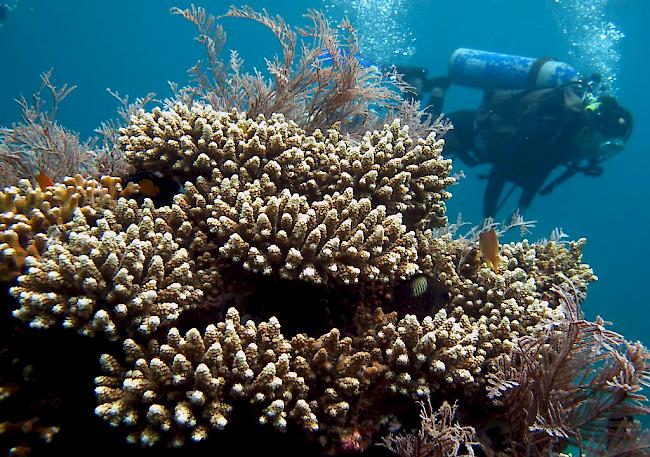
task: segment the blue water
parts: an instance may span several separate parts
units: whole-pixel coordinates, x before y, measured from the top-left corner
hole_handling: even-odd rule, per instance
[[[542,1],[515,2],[511,0],[312,1],[248,1],[252,7],[282,15],[289,24],[306,25],[302,14],[308,8],[322,9],[334,18],[343,9],[352,15],[362,33],[382,34],[363,41],[367,54],[387,62],[428,67],[429,74],[445,74],[448,55],[457,47],[471,47],[529,56],[552,56],[577,65],[606,65],[622,104],[634,113],[635,129],[625,151],[605,163],[605,173],[599,178],[576,176],[548,196],[536,198],[526,218],[539,221],[529,239],[546,238],[554,227],[560,227],[573,238],[588,237],[584,260],[591,265],[601,280],[591,286],[584,308],[590,318],[601,314],[628,338],[650,343],[648,300],[648,264],[650,260],[650,200],[648,134],[650,97],[648,93],[650,4],[644,0]],[[104,89],[108,87],[136,98],[154,90],[161,98],[169,95],[167,80],[186,82],[186,71],[202,54],[191,25],[167,12],[171,6],[187,7],[190,3],[165,0],[99,2],[76,0],[22,0],[14,11],[8,13],[0,35],[0,126],[19,120],[19,109],[13,101],[20,94],[31,94],[39,85],[39,73],[54,67],[54,82],[79,85],[60,109],[60,122],[88,137],[102,120],[113,117],[117,103]],[[249,67],[264,67],[264,58],[279,50],[270,33],[258,25],[234,19],[224,19],[229,38],[228,47],[237,48]],[[450,220],[460,211],[468,222],[480,223],[484,182],[476,176],[486,170],[468,169],[459,164],[456,169],[464,169],[467,177],[452,189],[454,196],[449,205]],[[476,107],[481,95],[479,91],[454,87],[448,93],[445,111]],[[396,7],[374,16],[376,24],[367,22],[367,9],[380,4]],[[227,10],[224,2],[209,2],[204,5],[215,15]],[[597,14],[584,14],[576,9],[589,3]],[[599,46],[588,46],[593,36]]]

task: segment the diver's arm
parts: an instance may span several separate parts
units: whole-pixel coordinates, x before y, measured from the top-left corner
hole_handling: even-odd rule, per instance
[[[556,186],[568,180],[579,172],[583,173],[586,176],[595,177],[599,177],[604,171],[603,167],[596,161],[589,161],[588,165],[580,166],[578,162],[573,162],[567,166],[564,172],[550,183],[542,188],[539,192],[542,196],[550,194]]]
[[[586,166],[580,166],[576,167],[578,171],[582,172],[584,175],[592,177],[598,177],[602,175],[605,169],[600,165],[599,161],[594,159],[589,161]]]
[[[576,162],[572,162],[574,163],[569,164],[563,173],[541,189],[538,193],[543,196],[549,194],[553,191],[556,186],[566,181],[575,175],[579,170]]]
[[[459,158],[464,164],[470,167],[474,167],[480,163],[473,154],[471,154],[472,150],[464,147],[460,147],[453,150],[454,155],[453,157]]]
[[[454,128],[445,134],[445,150],[444,154],[446,158],[458,158],[468,166],[472,167],[481,163],[477,158],[478,152],[474,143],[475,130],[474,129],[476,114],[476,110],[461,110],[448,113],[448,118]]]

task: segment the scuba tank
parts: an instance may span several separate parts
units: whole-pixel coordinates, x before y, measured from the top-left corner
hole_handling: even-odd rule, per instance
[[[459,48],[450,55],[448,73],[452,83],[486,90],[496,90],[501,89],[508,90],[556,87],[579,80],[579,73],[568,64],[548,58],[534,58],[504,54],[464,48]]]

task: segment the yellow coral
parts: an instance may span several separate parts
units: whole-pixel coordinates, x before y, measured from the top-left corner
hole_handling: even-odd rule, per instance
[[[62,224],[71,221],[75,210],[80,209],[85,217],[92,220],[102,208],[108,208],[114,205],[117,197],[131,195],[136,189],[131,185],[123,190],[120,178],[104,177],[99,181],[78,176],[65,178],[62,183],[58,183],[43,190],[39,186],[33,187],[29,180],[21,180],[18,185],[7,188],[0,195],[0,259],[0,279],[7,280],[15,279],[23,270],[27,255],[39,257],[45,248],[45,236],[50,226]]]

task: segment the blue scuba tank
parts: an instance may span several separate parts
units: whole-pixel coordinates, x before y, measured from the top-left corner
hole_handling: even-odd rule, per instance
[[[452,83],[486,90],[503,89],[507,90],[555,87],[579,80],[579,73],[568,64],[551,59],[545,58],[536,59],[532,58],[464,48],[459,48],[452,53],[449,60],[449,76]]]

